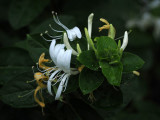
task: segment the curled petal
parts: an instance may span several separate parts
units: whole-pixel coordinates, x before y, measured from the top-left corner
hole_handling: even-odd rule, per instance
[[[43,81],[47,81],[48,80],[48,76],[46,76],[42,73],[40,72],[38,72],[34,74],[34,77],[38,85],[42,88],[46,88],[46,84],[43,83]]]
[[[63,88],[66,82],[67,82],[67,78],[69,77],[69,74],[66,74],[61,81],[57,90],[57,91],[56,95],[55,100],[59,100],[62,92],[63,90]],[[66,84],[65,88],[67,86]]]
[[[50,95],[53,95],[52,92],[51,88],[52,84],[51,83],[56,74],[62,70],[56,70],[56,71],[52,73],[47,83],[47,88]]]
[[[50,56],[53,56],[51,57],[55,65],[57,65],[57,57],[61,49],[64,49],[65,45],[63,44],[57,44],[54,48],[53,52],[50,53]]]
[[[70,66],[71,58],[72,50],[66,50],[65,52],[63,48],[59,53],[57,57],[57,66],[61,68],[64,72],[70,74]]]
[[[40,68],[46,70],[50,70],[51,67],[49,67],[43,64],[43,63],[51,61],[48,59],[43,58],[45,57],[45,53],[42,53],[39,59],[39,62],[38,63]]]
[[[37,93],[41,88],[39,85],[35,90],[34,94],[34,98],[37,103],[42,107],[46,107],[45,106],[44,102],[41,102],[37,97]]]
[[[80,29],[77,27],[75,27],[71,30],[75,32],[76,36],[80,39],[82,37]]]

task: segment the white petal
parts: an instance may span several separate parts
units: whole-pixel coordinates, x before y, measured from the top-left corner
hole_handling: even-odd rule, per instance
[[[74,27],[72,30],[75,32],[77,37],[80,38],[82,37],[80,29],[78,27]]]
[[[61,69],[66,73],[70,74],[70,68],[71,58],[72,50],[68,50],[64,51],[64,49],[61,49],[61,50],[58,55],[57,58],[57,66]]]
[[[53,62],[54,62],[56,66],[57,64],[57,57],[61,49],[64,49],[65,45],[63,44],[57,44],[54,49],[52,57]]]
[[[63,90],[63,88],[68,76],[70,75],[66,74],[61,81],[57,90],[56,97],[55,95],[55,100],[59,100],[60,97]]]
[[[52,60],[53,60],[53,54],[56,41],[54,40],[53,39],[50,45],[49,52],[49,53]]]
[[[65,61],[64,59],[64,55],[65,51],[64,49],[61,49],[58,54],[57,57],[57,66],[61,69],[63,69],[63,65]]]
[[[128,43],[128,33],[129,32],[125,31],[124,36],[123,43],[121,47],[122,50],[123,48],[123,51],[126,47]]]
[[[51,85],[52,87],[51,83],[54,77],[57,73],[61,71],[59,68],[58,70],[57,70],[51,74],[51,75],[47,83],[47,88],[50,95],[54,95],[52,94]]]
[[[64,62],[63,67],[64,72],[70,74],[70,68],[71,58],[72,50],[66,50],[64,54],[64,61],[63,64]]]
[[[70,30],[66,30],[68,37],[70,41],[73,41],[73,37],[71,31]]]
[[[91,13],[88,18],[88,30],[89,36],[91,39],[92,27],[92,23],[94,15],[95,14]]]

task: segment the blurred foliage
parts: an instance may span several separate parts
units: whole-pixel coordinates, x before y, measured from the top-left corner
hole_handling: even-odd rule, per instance
[[[39,34],[48,30],[50,34],[51,32],[48,25],[52,24],[56,29],[61,30],[61,28],[54,23],[52,19],[51,11],[55,11],[59,13],[60,19],[67,27],[72,28],[76,25],[83,30],[87,25],[87,17],[92,11],[95,15],[93,21],[93,37],[107,34],[106,30],[100,33],[99,34],[98,29],[101,25],[98,18],[105,18],[115,26],[116,30],[116,38],[121,37],[126,29],[126,21],[137,16],[138,13],[142,12],[146,4],[145,0],[123,0],[119,1],[115,0],[103,0],[99,1],[93,0],[35,0],[34,1],[28,0],[1,0],[0,3],[0,47],[0,74],[1,72],[0,84],[2,88],[0,92],[0,99],[4,103],[0,102],[1,120],[27,119],[34,120],[39,119],[39,120],[43,119],[68,120],[86,120],[90,119],[97,120],[119,120],[123,119],[130,120],[135,120],[139,119],[143,120],[160,120],[160,106],[159,108],[160,100],[160,84],[159,80],[160,76],[159,51],[160,53],[159,44],[160,44],[159,39],[155,39],[151,33],[152,28],[142,31],[137,28],[133,28],[131,33],[129,35],[129,46],[126,51],[129,51],[142,57],[145,62],[144,68],[140,71],[141,75],[139,79],[135,76],[136,75],[123,73],[121,86],[115,88],[105,82],[107,82],[105,78],[100,79],[103,81],[97,81],[97,74],[93,78],[89,80],[88,84],[93,83],[93,79],[97,82],[96,86],[90,86],[86,88],[83,88],[83,84],[87,84],[84,80],[88,77],[83,75],[83,72],[91,72],[86,68],[81,74],[82,81],[79,81],[76,75],[72,83],[70,80],[65,94],[65,101],[64,103],[53,101],[53,98],[47,95],[48,94],[45,90],[44,93],[48,98],[44,100],[48,103],[45,108],[45,116],[43,116],[40,107],[23,109],[23,107],[30,107],[37,106],[36,102],[32,102],[29,105],[23,101],[33,101],[33,94],[20,98],[18,96],[29,92],[35,89],[35,84],[26,84],[26,81],[29,81],[33,79],[32,66],[36,64],[41,53],[43,52],[47,53],[49,44],[43,41]],[[95,98],[95,102],[91,101],[94,100],[92,95],[85,95],[83,100],[81,90],[84,95],[92,91]],[[156,16],[159,16],[159,8],[150,11]],[[83,54],[92,54],[92,52],[86,53],[84,51],[81,57],[83,58]],[[100,86],[102,82],[106,83],[105,86]],[[81,87],[78,89],[78,82],[80,82]],[[91,69],[93,67],[89,65],[87,67]],[[82,49],[85,50],[85,44]],[[91,59],[89,55],[87,59]],[[97,88],[99,89],[93,92]],[[5,104],[11,105],[11,107]],[[20,93],[16,91],[21,91]]]

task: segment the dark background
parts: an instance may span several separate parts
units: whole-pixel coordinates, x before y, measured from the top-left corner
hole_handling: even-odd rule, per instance
[[[117,113],[114,117],[108,118],[106,114],[102,115],[105,120],[111,119],[112,120],[152,120],[159,120],[160,118],[160,65],[160,49],[159,45],[160,43],[160,39],[153,36],[154,26],[150,25],[149,27],[142,31],[138,27],[128,28],[126,26],[127,21],[134,18],[140,18],[146,10],[152,13],[151,11],[146,9],[150,1],[144,0],[46,0],[49,2],[44,2],[45,0],[0,0],[0,48],[15,46],[17,42],[22,41],[26,39],[26,34],[30,34],[44,32],[44,27],[43,29],[39,29],[42,23],[52,18],[51,10],[58,12],[58,15],[63,16],[72,17],[77,26],[83,30],[87,25],[87,19],[89,14],[93,12],[95,16],[93,22],[93,36],[107,35],[107,30],[99,33],[97,28],[103,25],[99,20],[99,18],[104,18],[106,19],[115,26],[117,32],[116,37],[117,38],[123,35],[125,30],[129,30],[132,29],[132,33],[129,36],[129,44],[126,50],[127,51],[134,53],[140,56],[145,62],[144,67],[140,70],[141,75],[140,76],[139,83],[137,84],[138,88],[134,98],[122,111]],[[45,109],[46,116],[42,116],[41,107],[33,108],[13,108],[7,105],[0,101],[0,120],[33,120],[50,119],[57,120],[70,119],[66,116],[72,116],[72,112],[74,112],[69,110],[69,105],[63,105],[63,110],[60,111],[56,102],[52,104],[47,105]],[[156,15],[152,15],[158,18],[160,14],[158,13],[159,9],[157,9]],[[96,119],[89,115],[89,118]],[[70,114],[66,113],[66,111],[70,111]],[[16,55],[14,59],[18,59]],[[83,106],[79,106],[79,108],[83,108]],[[17,9],[13,8],[16,6]],[[87,116],[87,112],[86,114],[82,113]],[[77,100],[77,104],[79,103]],[[24,12],[29,11],[31,12]]]

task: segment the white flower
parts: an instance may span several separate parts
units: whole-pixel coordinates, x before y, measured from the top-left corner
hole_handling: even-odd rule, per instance
[[[70,40],[71,41],[75,40],[76,38],[76,37],[80,39],[82,37],[80,29],[77,27],[71,28],[73,29],[68,29],[65,25],[61,23],[57,15],[57,13],[53,12],[52,11],[54,21],[60,26],[65,29],[65,30],[67,33],[68,37]],[[57,32],[64,32],[62,31],[58,31],[52,28],[50,24],[51,29]]]
[[[123,41],[121,48],[123,50],[123,52],[126,47],[128,43],[128,33],[129,32],[125,31]]]
[[[52,11],[54,21],[60,26],[67,32],[68,37],[70,40],[71,41],[76,40],[74,39],[79,38],[79,40],[82,36],[80,29],[76,26],[75,27],[71,29],[67,28],[64,24],[61,23],[57,15],[57,13],[53,12]],[[62,39],[63,36],[61,35],[57,36],[53,36],[48,33],[48,31],[45,31],[45,35],[46,34],[51,38],[53,39],[50,40],[46,39],[41,32],[41,34],[40,34],[43,38],[44,40],[49,41],[55,40],[58,39]],[[52,30],[56,32],[62,33],[65,31],[60,31],[53,28],[52,27],[50,23],[49,26]]]
[[[59,44],[55,45],[56,43],[56,42],[54,39],[51,43],[49,50],[49,53],[51,58],[56,66],[54,66],[58,69],[57,70],[53,72],[50,76],[47,84],[48,91],[52,96],[52,92],[51,88],[53,80],[55,82],[57,82],[54,85],[59,82],[60,82],[59,87],[58,87],[56,95],[55,100],[58,100],[60,97],[63,90],[64,88],[64,92],[67,86],[68,81],[71,74],[77,74],[78,72],[75,68],[73,72],[70,67],[71,59],[72,50],[66,50],[64,49],[65,45],[63,44]]]

